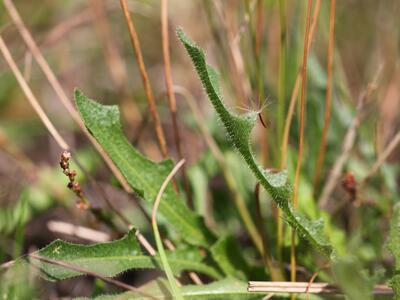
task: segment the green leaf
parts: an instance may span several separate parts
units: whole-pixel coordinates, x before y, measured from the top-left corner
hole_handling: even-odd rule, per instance
[[[57,240],[37,252],[37,255],[66,263],[101,275],[110,277],[115,276],[129,269],[162,268],[161,262],[159,257],[151,257],[143,254],[137,241],[136,240],[134,230],[131,230],[126,236],[121,239],[110,242],[94,244],[95,245],[83,245]],[[191,270],[202,273],[214,278],[221,278],[220,273],[213,268],[203,263],[202,258],[197,249],[187,249],[168,253],[167,256],[172,267],[172,271],[177,275],[184,270]],[[53,264],[41,262],[41,269],[45,278],[51,280],[61,280],[81,275],[81,273]]]
[[[291,204],[292,188],[288,180],[286,171],[275,173],[271,171],[265,171],[256,161],[252,153],[250,142],[251,132],[257,120],[258,112],[250,112],[244,115],[236,115],[229,111],[225,105],[220,94],[219,85],[219,76],[215,70],[210,66],[206,64],[204,52],[189,39],[180,28],[177,33],[193,62],[195,68],[209,98],[224,126],[232,143],[243,158],[248,166],[262,185],[285,214],[286,221],[303,237],[305,238],[321,252],[329,257],[332,253],[332,247],[323,235],[323,228],[321,220],[315,221],[311,221],[304,217],[294,210]]]
[[[90,132],[101,145],[116,165],[135,192],[145,200],[151,204],[155,201],[156,195],[164,180],[173,168],[173,162],[170,160],[166,160],[159,163],[154,162],[145,157],[135,149],[131,145],[126,138],[121,127],[119,110],[117,106],[108,106],[102,105],[87,98],[81,91],[75,90],[75,99],[77,106],[85,125]],[[163,195],[159,209],[160,213],[175,230],[189,243],[194,245],[207,247],[215,241],[215,237],[206,227],[202,218],[189,209],[184,203],[183,199],[179,198],[173,189],[170,183]]]
[[[227,275],[232,276],[239,279],[245,280],[250,272],[250,267],[244,259],[235,239],[231,236],[224,236],[219,239],[211,248],[211,253],[214,260],[223,271]]]
[[[395,299],[400,299],[400,241],[400,203],[396,203],[393,208],[393,214],[391,219],[391,223],[388,243],[387,246],[389,250],[392,254],[395,259],[395,275],[390,279],[389,284],[393,290],[395,294]]]
[[[332,270],[336,281],[339,286],[350,300],[366,299],[372,299],[373,282],[366,275],[363,271],[360,263],[353,257],[348,256],[333,260]]]
[[[244,300],[261,299],[263,294],[257,293],[251,293],[247,292],[247,283],[236,280],[237,279],[228,278],[223,280],[205,285],[195,286],[189,285],[181,288],[181,293],[185,299],[196,299],[219,300],[229,299],[232,300]],[[168,288],[168,284],[163,280],[155,280],[143,288],[142,291],[151,293],[156,299],[173,299]],[[93,299],[100,300],[109,300],[116,299],[120,300],[143,299],[147,299],[142,296],[132,292],[128,292],[118,295],[105,295],[99,296]]]
[[[400,300],[400,275],[395,275],[389,280],[388,285],[393,289],[394,295],[394,299],[398,300],[399,298]]]

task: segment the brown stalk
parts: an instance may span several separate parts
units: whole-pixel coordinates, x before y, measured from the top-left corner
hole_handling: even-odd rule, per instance
[[[329,38],[327,56],[327,86],[325,102],[325,108],[324,125],[321,138],[317,161],[313,187],[314,193],[315,194],[318,188],[320,181],[321,171],[323,166],[325,153],[326,149],[326,141],[329,127],[331,111],[332,85],[333,70],[334,48],[334,34],[335,20],[336,4],[336,0],[331,0],[330,10],[329,29]]]
[[[307,8],[306,21],[306,26],[304,40],[304,46],[302,66],[302,85],[301,92],[300,115],[300,122],[299,143],[298,154],[296,166],[294,183],[293,206],[297,208],[298,202],[298,189],[300,173],[302,158],[303,154],[304,138],[305,116],[305,103],[307,76],[307,66],[309,47],[308,49],[309,39],[309,33],[311,21],[311,16],[312,0],[308,0]],[[295,229],[292,229],[291,238],[291,280],[296,282],[296,270],[295,237]]]
[[[35,254],[30,254],[29,257],[36,259],[43,262],[59,266],[68,269],[91,276],[98,278],[106,282],[116,286],[120,288],[134,292],[139,294],[150,299],[158,299],[153,296],[145,292],[144,292],[137,288],[120,281],[99,274],[85,269],[77,266],[73,265],[60,261],[51,259],[44,257],[39,256]]]
[[[179,128],[177,120],[177,109],[175,95],[173,89],[173,84],[171,68],[169,48],[168,20],[168,0],[161,0],[161,16],[162,38],[163,59],[164,63],[165,82],[166,86],[169,109],[170,110],[173,127],[173,131],[175,140],[175,144],[178,155],[178,159],[181,160],[183,157],[183,153],[180,139],[180,135]],[[186,173],[185,164],[182,168],[182,174],[185,190],[187,196],[188,202],[188,206],[193,209],[193,203],[190,190],[188,179]]]
[[[285,122],[281,148],[281,157],[280,168],[284,169],[286,165],[287,150],[288,146],[289,134],[292,121],[300,87],[302,76],[301,67],[297,75],[293,91],[291,97],[288,111]],[[321,0],[317,0],[315,4],[311,25],[307,47],[309,52],[310,50],[320,10]],[[283,248],[282,247],[283,239],[283,222],[278,222],[278,253],[280,253],[279,249]],[[277,219],[282,218],[282,214],[281,210],[278,210]]]
[[[90,134],[85,127],[78,113],[70,102],[61,85],[40,51],[36,43],[33,39],[29,31],[23,22],[19,14],[11,0],[3,0],[5,6],[8,12],[11,17],[24,41],[28,47],[33,56],[44,73],[50,84],[56,93],[59,99],[68,111],[81,130],[82,130],[94,146],[112,172],[127,192],[132,192],[132,190],[127,182],[118,169],[98,143]]]
[[[301,67],[297,75],[293,91],[291,97],[289,108],[285,122],[284,131],[281,149],[281,163],[280,165],[281,169],[284,169],[286,165],[287,149],[290,129],[295,107],[296,102],[300,88],[300,83],[302,78]],[[308,51],[310,50],[314,35],[320,9],[321,0],[317,0],[315,4],[312,21],[311,24],[309,37],[308,42]]]
[[[157,110],[149,78],[148,77],[142,53],[140,44],[136,30],[128,8],[126,0],[120,0],[121,7],[123,11],[128,28],[132,45],[137,62],[138,63],[141,76],[146,94],[152,118],[154,124],[159,146],[162,154],[163,158],[167,158],[168,152],[165,137]]]

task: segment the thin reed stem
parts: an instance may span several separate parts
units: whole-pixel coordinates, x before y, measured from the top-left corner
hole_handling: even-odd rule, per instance
[[[135,57],[139,66],[140,73],[144,87],[153,122],[154,124],[158,142],[163,159],[168,157],[168,151],[165,138],[164,132],[162,128],[160,119],[157,110],[156,105],[151,86],[146,69],[141,49],[140,41],[139,40],[134,23],[130,14],[126,0],[120,0],[120,4],[125,17],[129,32],[132,45],[134,51]]]
[[[294,187],[293,202],[293,206],[297,208],[298,202],[298,193],[300,173],[302,158],[303,154],[304,138],[305,116],[306,94],[307,72],[307,68],[308,54],[309,49],[308,45],[311,20],[312,0],[308,0],[307,8],[306,21],[306,26],[304,40],[304,47],[302,65],[302,81],[301,92],[300,115],[300,124],[299,141],[298,154],[295,173]],[[292,229],[291,234],[291,253],[290,257],[291,267],[291,281],[296,281],[296,263],[295,242],[296,234],[294,229]]]
[[[167,259],[164,247],[162,243],[158,228],[156,217],[159,204],[160,204],[162,196],[168,184],[172,179],[174,175],[178,172],[179,168],[185,163],[185,159],[181,159],[175,166],[168,175],[162,184],[159,190],[154,203],[152,211],[152,225],[158,250],[160,257],[162,263],[169,282],[172,294],[175,299],[183,299],[176,281],[174,277],[170,266]]]
[[[279,0],[280,31],[280,50],[279,54],[278,93],[277,118],[277,136],[278,142],[282,140],[283,129],[284,123],[284,119],[286,91],[286,26],[286,0]],[[277,258],[280,265],[282,264],[283,233],[283,225],[282,212],[278,209],[276,223],[277,221]],[[282,161],[282,151],[280,151],[280,158]]]
[[[161,16],[162,38],[163,57],[164,65],[165,82],[166,86],[169,109],[171,114],[172,123],[176,149],[178,154],[178,158],[180,161],[183,157],[183,153],[178,123],[177,116],[177,109],[175,95],[173,89],[173,82],[171,68],[169,48],[168,18],[168,0],[161,0]],[[182,176],[189,207],[193,209],[193,203],[188,179],[186,173],[185,164],[182,168]]]
[[[293,90],[291,96],[288,112],[286,117],[283,136],[282,140],[281,151],[281,160],[280,169],[284,169],[286,165],[287,151],[289,136],[290,129],[294,113],[295,106],[298,95],[300,89],[301,77],[302,79],[301,66],[297,75]],[[321,4],[321,0],[317,0],[315,4],[311,25],[308,43],[308,51],[310,50],[317,22]]]
[[[335,20],[336,4],[336,0],[331,0],[330,10],[329,29],[329,38],[327,56],[327,82],[325,104],[324,126],[322,132],[316,167],[315,175],[313,185],[314,195],[319,187],[321,173],[324,161],[325,154],[326,150],[326,143],[330,120],[331,110],[332,86],[333,70],[334,48],[334,34]]]

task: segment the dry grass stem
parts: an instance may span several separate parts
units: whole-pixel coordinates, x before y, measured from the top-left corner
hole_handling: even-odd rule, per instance
[[[154,124],[158,142],[163,158],[167,158],[168,152],[164,132],[162,128],[160,119],[157,110],[155,101],[151,87],[150,81],[148,77],[142,53],[140,44],[136,30],[132,19],[130,14],[126,0],[120,0],[121,7],[123,11],[128,28],[132,45],[137,62],[138,63],[140,72],[144,87],[152,118]]]
[[[334,48],[334,36],[335,20],[336,4],[336,0],[331,0],[330,10],[329,29],[329,38],[327,56],[327,82],[325,104],[324,126],[322,132],[316,167],[316,170],[314,178],[313,188],[315,193],[318,188],[320,180],[321,172],[323,166],[326,148],[326,143],[330,120],[331,110],[332,86],[333,70]]]
[[[300,85],[302,77],[301,69],[300,67],[295,83],[293,91],[291,97],[288,111],[285,122],[284,131],[282,142],[281,151],[281,163],[280,165],[281,169],[284,169],[286,165],[287,149],[288,145],[289,135],[291,125],[294,113],[296,101],[298,97],[298,94],[300,90]],[[312,21],[311,24],[309,37],[308,42],[308,51],[310,51],[315,31],[320,10],[321,0],[317,0],[315,4]]]
[[[297,207],[298,203],[298,193],[300,173],[302,159],[303,153],[304,139],[305,117],[306,94],[307,72],[307,66],[309,47],[308,48],[309,40],[309,35],[311,20],[311,16],[312,0],[308,0],[307,8],[306,21],[306,26],[304,38],[304,46],[302,66],[301,74],[302,74],[301,98],[300,109],[300,125],[298,154],[297,159],[296,166],[294,183],[293,204],[294,207]],[[291,280],[296,282],[296,268],[295,245],[295,231],[296,230],[292,229],[291,238]]]
[[[248,291],[251,292],[279,293],[301,293],[324,294],[343,294],[341,290],[335,285],[327,283],[314,283],[310,284],[309,282],[271,282],[253,281],[248,282]],[[378,295],[389,295],[393,294],[393,290],[386,285],[376,285],[373,290],[373,294]]]
[[[173,131],[176,149],[178,154],[178,158],[179,160],[183,158],[183,153],[178,123],[177,116],[177,109],[175,95],[173,88],[173,84],[169,48],[168,20],[168,0],[161,0],[161,16],[162,38],[163,59],[164,65],[164,71],[168,102],[169,110],[170,110],[173,127]],[[193,208],[192,200],[189,183],[187,178],[185,166],[182,166],[182,175],[184,186],[188,201],[188,207]]]

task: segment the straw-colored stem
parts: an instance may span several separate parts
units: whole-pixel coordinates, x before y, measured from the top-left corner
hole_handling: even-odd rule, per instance
[[[288,112],[286,117],[283,136],[282,140],[281,151],[281,160],[280,169],[284,169],[286,165],[287,149],[290,129],[294,113],[295,106],[298,95],[300,89],[300,85],[302,76],[302,73],[299,71],[297,75],[293,91],[291,97]],[[317,0],[315,4],[311,26],[310,31],[308,43],[308,51],[310,50],[317,22],[321,4],[321,0]]]
[[[168,0],[161,0],[161,16],[162,38],[163,59],[164,63],[164,70],[166,87],[167,93],[168,103],[172,121],[175,144],[178,156],[178,160],[183,158],[183,153],[178,123],[177,116],[177,109],[175,95],[173,89],[173,82],[171,68],[169,46],[168,21]],[[184,165],[182,168],[182,176],[185,190],[188,201],[188,206],[192,208],[193,206],[189,183],[186,173],[186,169]]]
[[[159,204],[160,204],[162,196],[166,187],[173,177],[178,171],[181,166],[185,163],[185,159],[181,159],[175,166],[168,175],[162,184],[157,195],[153,206],[152,215],[152,225],[158,250],[160,257],[162,263],[169,282],[172,294],[175,299],[183,299],[176,281],[174,277],[170,266],[167,259],[164,247],[162,243],[158,228],[156,217]]]
[[[314,194],[315,194],[319,186],[321,173],[324,161],[325,154],[326,150],[326,143],[330,120],[331,110],[332,86],[333,70],[334,48],[334,30],[335,22],[336,0],[331,0],[330,10],[329,29],[329,38],[327,56],[327,83],[325,103],[324,126],[322,132],[321,140],[318,155],[314,180],[313,186]]]
[[[308,47],[309,35],[311,20],[311,16],[312,0],[308,0],[307,8],[306,21],[306,26],[304,38],[304,47],[302,65],[302,82],[301,91],[300,114],[300,124],[299,141],[297,161],[296,165],[294,185],[293,204],[294,207],[297,207],[298,203],[298,193],[300,173],[302,158],[303,154],[304,140],[305,114],[305,108],[307,75]],[[296,281],[296,265],[295,242],[296,234],[294,229],[292,229],[291,236],[291,277],[291,281]]]
[[[278,141],[281,141],[283,132],[285,106],[285,102],[286,94],[285,96],[286,84],[286,0],[279,0],[280,31],[280,50],[279,54],[278,93],[277,118],[277,135]],[[278,210],[276,222],[277,222],[277,255],[278,261],[281,266],[282,263],[283,234],[283,225],[282,212]],[[282,158],[283,152],[281,150],[280,155]]]
[[[164,132],[162,128],[160,119],[157,110],[156,105],[151,86],[146,69],[143,57],[139,40],[134,23],[130,14],[126,0],[120,0],[120,2],[128,28],[130,37],[136,60],[139,66],[140,73],[144,87],[153,122],[154,124],[158,142],[163,159],[168,157],[168,152]]]

